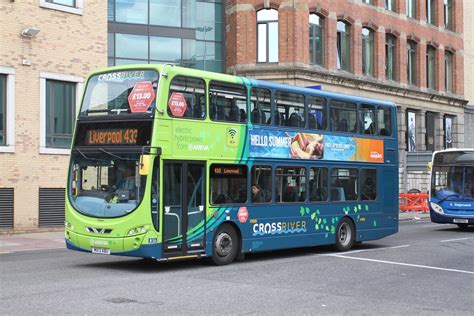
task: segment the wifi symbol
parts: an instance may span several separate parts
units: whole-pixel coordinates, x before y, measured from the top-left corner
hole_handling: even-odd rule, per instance
[[[237,133],[238,132],[234,129],[230,128],[228,131],[229,136],[232,138],[234,138]]]

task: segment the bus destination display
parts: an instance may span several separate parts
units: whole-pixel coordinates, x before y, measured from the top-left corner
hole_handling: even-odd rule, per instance
[[[86,134],[85,145],[137,145],[138,128],[117,128],[115,129],[91,129],[87,130]]]

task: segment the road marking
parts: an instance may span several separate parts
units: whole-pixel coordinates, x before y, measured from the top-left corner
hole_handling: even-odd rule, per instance
[[[374,251],[380,250],[395,249],[401,248],[410,247],[410,245],[399,245],[401,246],[387,247],[382,247],[378,248],[366,249],[354,250],[345,252],[345,254],[359,253],[363,252]]]
[[[371,259],[367,258],[353,257],[343,255],[331,254],[326,255],[336,257],[348,259],[366,261],[380,263],[384,263],[388,264],[404,266],[421,268],[428,269],[445,271],[450,272],[454,272],[474,275],[474,271],[469,271],[453,269],[444,268],[429,266],[413,264],[406,263],[396,262],[381,260]]]
[[[464,240],[473,239],[474,237],[466,237],[466,238],[450,239],[446,240],[442,240],[440,241],[441,243],[455,241],[459,241]]]

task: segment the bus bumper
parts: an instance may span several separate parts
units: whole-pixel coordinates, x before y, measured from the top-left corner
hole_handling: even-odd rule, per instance
[[[460,215],[444,214],[440,214],[430,209],[430,215],[431,221],[435,223],[446,224],[463,224],[474,225],[474,216],[470,215],[466,216]]]

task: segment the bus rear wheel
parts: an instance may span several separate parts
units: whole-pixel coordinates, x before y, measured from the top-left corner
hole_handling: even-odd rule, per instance
[[[237,234],[235,230],[230,224],[224,224],[219,227],[214,236],[213,244],[212,257],[212,263],[216,265],[226,265],[232,263],[236,257],[238,250],[239,246],[239,242]]]
[[[336,244],[335,246],[337,250],[342,252],[350,250],[355,242],[355,228],[351,220],[347,218],[342,218],[337,227],[336,232]]]

